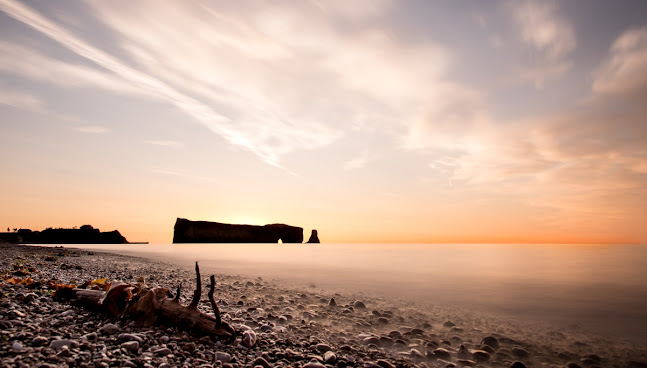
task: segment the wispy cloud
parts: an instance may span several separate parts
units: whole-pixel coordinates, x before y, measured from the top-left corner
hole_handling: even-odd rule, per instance
[[[40,99],[36,97],[31,94],[19,91],[13,91],[7,90],[2,86],[0,84],[0,104],[6,105],[25,110],[38,112],[43,111],[43,103]]]
[[[598,93],[605,94],[611,94],[628,96],[639,93],[638,97],[642,98],[643,104],[647,95],[647,27],[643,27],[624,31],[615,41],[610,49],[610,54],[607,59],[594,74],[595,79],[593,85],[593,90]]]
[[[92,125],[86,125],[88,126],[84,126],[74,127],[73,129],[80,132],[90,134],[102,134],[109,133],[112,131],[111,130],[107,128],[102,126]]]
[[[322,145],[329,142],[334,136],[328,133],[326,129],[311,129],[299,130],[287,124],[276,114],[257,104],[246,107],[252,114],[228,117],[214,110],[210,105],[191,97],[151,74],[131,66],[80,38],[63,27],[44,17],[25,5],[11,0],[3,0],[0,4],[0,9],[14,18],[41,32],[78,55],[92,61],[113,73],[112,78],[117,78],[117,82],[124,83],[149,97],[162,100],[173,105],[233,144],[244,147],[257,155],[270,164],[279,166],[278,162],[280,155],[297,147]],[[158,8],[158,4],[149,4],[152,8],[144,9],[149,16],[137,15],[140,20],[154,15],[148,11]],[[170,23],[175,26],[182,27],[187,18],[177,17],[181,21]],[[32,71],[23,71],[27,74],[38,75]],[[229,110],[230,106],[223,106],[222,109]],[[56,84],[59,80],[51,80]],[[170,27],[168,31],[175,31]],[[155,42],[162,40],[156,38]]]
[[[37,51],[24,46],[0,40],[0,52],[3,56],[0,60],[0,71],[7,73],[16,74],[33,80],[51,83],[64,87],[100,88],[123,94],[145,96],[140,90],[133,88],[130,84],[116,76],[109,73],[77,64],[62,61],[44,55]]]
[[[144,142],[147,144],[156,145],[166,147],[177,148],[182,147],[185,145],[182,143],[177,141],[169,140],[148,140]]]
[[[526,67],[522,74],[523,77],[534,82],[537,88],[541,88],[545,80],[557,77],[568,71],[572,66],[572,62],[569,57],[577,45],[575,34],[572,26],[559,12],[555,2],[548,1],[524,0],[510,2],[511,11],[514,19],[521,32],[522,39],[530,48],[534,65]]]
[[[344,170],[348,171],[351,170],[363,168],[373,157],[369,152],[368,150],[363,150],[358,156],[351,159],[344,164]]]

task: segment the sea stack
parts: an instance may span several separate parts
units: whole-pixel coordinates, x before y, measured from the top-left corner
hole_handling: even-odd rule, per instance
[[[316,229],[313,229],[310,237],[307,243],[320,243],[320,241],[318,237],[318,234]]]
[[[193,221],[181,218],[177,218],[174,229],[173,243],[278,243],[279,239],[283,243],[302,243],[304,239],[303,228],[281,224],[271,224],[262,226],[241,224],[231,224],[203,221]]]

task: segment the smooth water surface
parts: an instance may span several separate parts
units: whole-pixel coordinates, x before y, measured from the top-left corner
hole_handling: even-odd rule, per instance
[[[502,313],[523,319],[541,320],[561,325],[575,324],[592,331],[647,342],[647,246],[643,245],[431,244],[183,244],[130,245],[68,245],[72,247],[141,256],[185,266],[199,260],[203,274],[222,273],[277,279],[301,286],[313,285],[330,291],[357,292],[380,296],[401,298],[418,303],[457,306]]]

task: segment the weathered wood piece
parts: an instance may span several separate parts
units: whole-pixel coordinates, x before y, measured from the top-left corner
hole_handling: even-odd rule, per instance
[[[158,321],[202,336],[206,335],[228,341],[233,341],[237,332],[227,323],[222,321],[219,309],[214,299],[215,277],[211,275],[208,298],[214,313],[213,316],[199,311],[197,307],[201,296],[201,281],[198,263],[196,261],[196,286],[191,303],[185,306],[180,303],[179,299],[180,289],[179,285],[175,298],[168,297],[168,290],[159,287],[148,289],[139,285],[135,285],[118,282],[113,282],[107,292],[99,290],[92,290],[76,288],[66,294],[65,298],[82,307],[102,310],[116,317],[130,319],[141,325],[150,325]]]

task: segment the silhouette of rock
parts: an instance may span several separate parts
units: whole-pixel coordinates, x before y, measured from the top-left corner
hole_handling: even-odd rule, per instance
[[[20,229],[14,233],[0,233],[0,240],[18,243],[55,244],[126,244],[129,242],[117,230],[106,232],[102,232],[98,229],[94,228],[90,225],[82,225],[79,229],[59,228],[48,228],[42,231],[33,231],[29,229]]]
[[[310,237],[307,243],[320,243],[320,239],[319,241],[317,230],[313,229]]]
[[[296,227],[283,224],[271,224],[262,226],[254,225],[248,225],[228,224],[215,222],[199,221],[193,221],[181,218],[177,218],[174,228],[174,232],[173,243],[276,243],[280,240],[284,243],[303,243],[303,229],[300,227]]]

